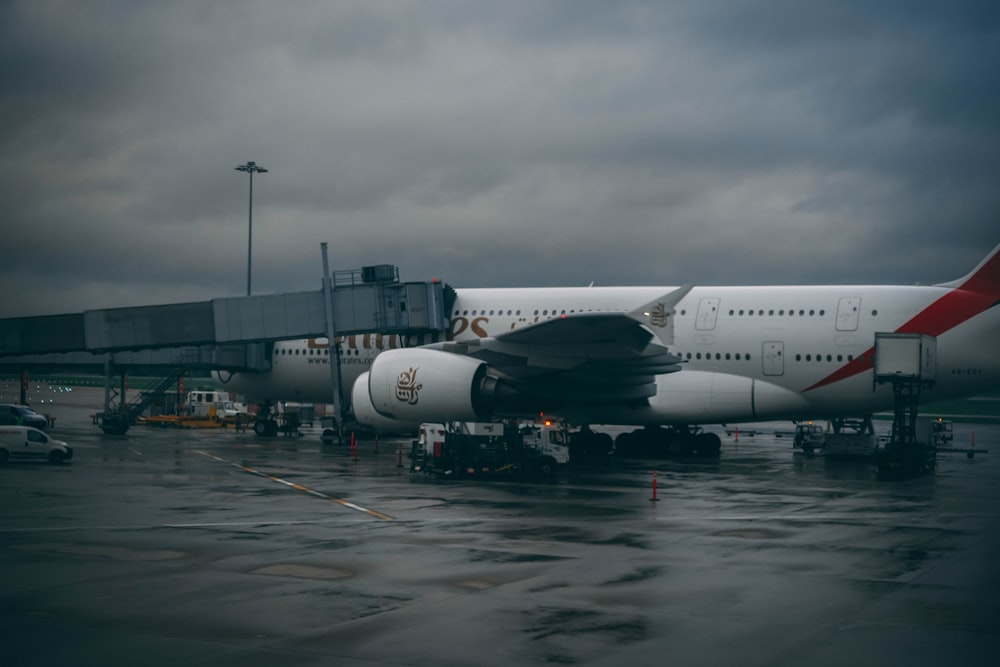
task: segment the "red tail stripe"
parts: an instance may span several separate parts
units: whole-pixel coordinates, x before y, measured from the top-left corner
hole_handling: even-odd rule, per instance
[[[934,302],[895,331],[899,333],[920,333],[936,337],[988,309],[997,303],[997,295],[975,291],[966,291],[965,286],[975,282],[977,286],[991,284],[988,279],[978,280],[982,270],[969,279],[961,288],[950,291]],[[805,390],[813,390],[844,379],[873,368],[872,358],[874,351],[874,346],[863,354]],[[994,264],[992,260],[984,269]]]

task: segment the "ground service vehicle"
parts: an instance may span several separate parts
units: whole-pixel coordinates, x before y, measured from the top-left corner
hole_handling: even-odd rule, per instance
[[[930,423],[932,442],[935,447],[948,447],[952,445],[953,441],[953,422],[940,418]]]
[[[0,425],[20,425],[33,427],[43,429],[48,426],[48,419],[43,415],[36,412],[29,407],[24,405],[6,404],[0,404]]]
[[[811,454],[817,449],[822,449],[825,444],[825,435],[823,427],[811,422],[796,424],[793,447],[800,449],[807,454]]]
[[[12,459],[31,459],[46,460],[51,463],[56,464],[72,459],[73,451],[65,442],[52,438],[38,429],[30,426],[0,426],[0,464]]]
[[[483,476],[503,474],[519,474],[553,476],[559,465],[569,462],[568,436],[564,427],[552,422],[476,422],[426,423],[421,425],[418,437],[413,443],[411,454],[411,472],[422,472],[443,476]]]

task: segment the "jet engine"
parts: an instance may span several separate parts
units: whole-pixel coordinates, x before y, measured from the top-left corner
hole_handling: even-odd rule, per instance
[[[352,396],[356,417],[363,422],[361,415],[369,406],[380,415],[405,422],[475,421],[489,419],[492,414],[497,380],[487,374],[488,368],[484,362],[470,358],[436,350],[418,349],[387,350],[376,357],[367,376],[362,375],[355,384]]]
[[[351,409],[355,420],[362,425],[373,429],[380,434],[394,434],[415,433],[419,428],[420,422],[404,422],[386,417],[377,412],[371,402],[368,390],[368,371],[358,377],[351,389]]]

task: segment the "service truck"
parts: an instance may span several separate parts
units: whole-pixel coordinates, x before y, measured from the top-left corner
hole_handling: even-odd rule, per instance
[[[421,425],[417,439],[412,442],[411,471],[450,477],[489,476],[512,474],[550,476],[555,474],[559,466],[569,461],[568,433],[563,425],[548,420],[540,422],[527,421],[426,423]]]

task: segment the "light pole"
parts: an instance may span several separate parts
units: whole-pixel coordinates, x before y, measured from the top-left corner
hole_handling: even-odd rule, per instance
[[[247,163],[236,167],[235,170],[249,173],[250,178],[249,193],[248,235],[247,283],[247,296],[251,296],[251,268],[252,246],[252,213],[253,191],[253,177],[254,173],[267,173],[268,170],[258,165],[253,161],[248,161]]]

